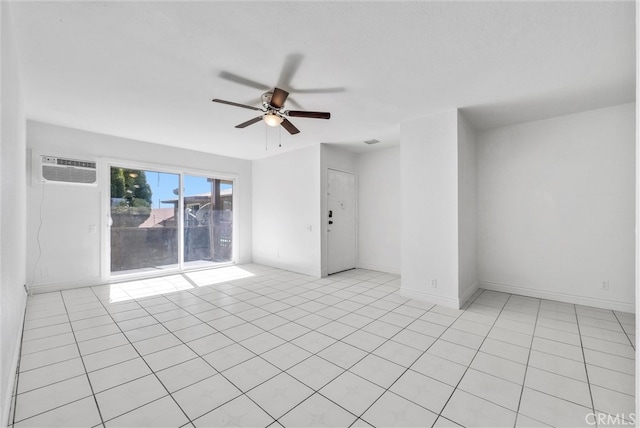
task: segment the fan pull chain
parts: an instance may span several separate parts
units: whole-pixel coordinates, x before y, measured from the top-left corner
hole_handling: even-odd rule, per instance
[[[267,126],[265,123],[264,127],[265,131],[265,151],[268,151],[268,133]]]
[[[282,131],[281,133],[282,127],[279,127],[279,147],[282,147],[281,143],[281,139]]]

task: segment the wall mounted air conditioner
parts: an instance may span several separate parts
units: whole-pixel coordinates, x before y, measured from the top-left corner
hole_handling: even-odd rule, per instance
[[[44,155],[40,155],[39,169],[41,182],[63,184],[86,185],[97,185],[97,169],[95,161],[74,159]]]

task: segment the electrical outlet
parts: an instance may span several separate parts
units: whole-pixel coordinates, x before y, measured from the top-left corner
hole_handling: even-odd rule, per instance
[[[431,282],[431,288],[437,288],[437,279],[432,279]]]
[[[602,281],[601,285],[601,289],[607,291],[608,291],[610,287],[608,286],[610,285],[608,280],[604,280],[606,281]]]

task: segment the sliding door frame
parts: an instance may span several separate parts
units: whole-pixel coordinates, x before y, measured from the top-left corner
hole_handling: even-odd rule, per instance
[[[101,212],[104,219],[101,236],[102,245],[101,264],[101,282],[106,283],[120,282],[129,280],[161,276],[189,271],[208,269],[236,264],[239,259],[240,247],[239,215],[240,211],[238,204],[240,200],[240,193],[239,176],[234,174],[147,162],[141,162],[124,159],[112,158],[103,159],[101,194],[103,194]],[[229,181],[233,182],[232,203],[232,260],[226,263],[220,263],[213,267],[200,267],[184,268],[184,210],[178,209],[178,266],[174,268],[169,268],[156,272],[151,271],[124,273],[113,275],[111,271],[111,235],[110,231],[111,209],[111,167],[122,168],[171,174],[176,174],[179,178],[179,188],[178,203],[180,207],[184,206],[184,175],[198,176]]]

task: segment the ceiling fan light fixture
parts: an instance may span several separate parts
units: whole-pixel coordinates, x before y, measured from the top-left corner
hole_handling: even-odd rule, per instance
[[[264,115],[263,119],[266,124],[273,127],[279,126],[283,121],[282,117],[274,113],[268,113]]]

